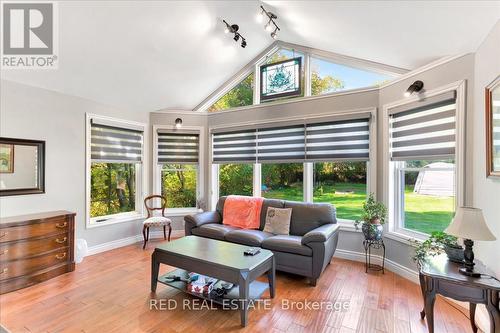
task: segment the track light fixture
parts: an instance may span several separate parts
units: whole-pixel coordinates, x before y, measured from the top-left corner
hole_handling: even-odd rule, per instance
[[[265,8],[261,5],[260,7],[261,11],[259,12],[257,16],[257,20],[259,23],[263,21],[265,17],[269,18],[267,23],[264,27],[266,31],[272,33],[270,34],[273,39],[277,39],[278,35],[278,31],[280,31],[280,29],[278,25],[277,25],[275,21],[278,17],[273,13],[265,10]]]
[[[417,93],[421,91],[423,89],[424,85],[423,81],[418,80],[416,81],[410,85],[404,94],[405,97],[410,97],[413,93]]]
[[[237,42],[241,39],[241,47],[244,48],[247,46],[247,43],[245,38],[238,32],[239,28],[239,26],[235,24],[232,25],[228,24],[224,19],[223,22],[225,25],[224,33],[233,33],[234,35],[233,39],[236,43]]]

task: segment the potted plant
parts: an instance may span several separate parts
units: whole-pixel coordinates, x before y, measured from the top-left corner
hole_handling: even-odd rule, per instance
[[[367,200],[363,205],[362,221],[355,221],[354,224],[357,230],[359,229],[359,225],[361,225],[362,232],[367,240],[379,240],[382,238],[383,226],[385,222],[387,215],[387,209],[383,203],[375,201],[373,193],[370,194]]]
[[[449,235],[444,232],[432,232],[429,238],[422,242],[414,241],[417,245],[415,251],[415,255],[412,259],[416,261],[420,260],[424,260],[428,256],[434,256],[440,254],[444,252],[446,253],[450,261],[461,263],[463,261],[464,255],[463,247],[459,244],[458,245],[458,240],[455,236]]]

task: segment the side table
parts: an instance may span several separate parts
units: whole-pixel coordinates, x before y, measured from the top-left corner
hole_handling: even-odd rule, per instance
[[[367,274],[368,270],[371,270],[378,271],[382,271],[383,274],[385,274],[385,245],[383,241],[383,239],[377,240],[370,240],[364,239],[363,244],[365,251],[365,271]],[[378,265],[374,264],[371,263],[371,251],[372,247],[374,249],[382,249],[383,251],[382,261],[382,265]]]
[[[445,253],[434,257],[429,257],[418,262],[420,283],[423,295],[424,307],[420,314],[422,319],[427,318],[428,333],[433,333],[434,329],[433,310],[436,294],[439,294],[460,301],[469,302],[470,310],[470,319],[472,331],[477,333],[477,328],[474,321],[476,306],[478,304],[484,304],[488,311],[490,319],[490,332],[500,332],[500,317],[499,302],[500,282],[492,276],[492,273],[488,271],[486,267],[476,260],[475,270],[483,274],[481,277],[477,278],[468,277],[459,273],[459,269],[462,265],[449,261]]]

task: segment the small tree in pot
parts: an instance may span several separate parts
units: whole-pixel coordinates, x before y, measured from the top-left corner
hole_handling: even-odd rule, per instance
[[[360,225],[366,240],[379,240],[382,238],[383,226],[385,223],[387,216],[387,209],[383,203],[375,201],[373,193],[370,194],[367,200],[363,205],[362,221],[355,221],[354,224],[358,231]]]

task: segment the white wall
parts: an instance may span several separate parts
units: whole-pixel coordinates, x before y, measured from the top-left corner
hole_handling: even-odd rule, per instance
[[[148,112],[140,113],[120,110],[83,99],[8,81],[2,80],[0,90],[1,99],[0,110],[0,136],[5,137],[46,140],[46,194],[0,197],[0,216],[2,217],[56,210],[67,210],[76,212],[76,238],[85,238],[90,246],[140,234],[141,227],[140,220],[89,229],[85,229],[85,112],[148,123]],[[146,132],[146,154],[149,155],[149,136]],[[146,194],[148,189],[148,184],[146,184]]]
[[[473,159],[474,163],[473,172],[474,189],[473,190],[473,205],[482,209],[486,220],[491,230],[498,240],[491,242],[475,242],[475,251],[476,257],[483,261],[487,266],[495,272],[498,277],[500,274],[500,178],[486,178],[485,118],[485,106],[484,89],[490,83],[500,74],[500,23],[499,21],[478,49],[475,55],[475,77],[473,107],[473,113],[474,117],[471,125],[474,129],[474,135],[472,139]]]

